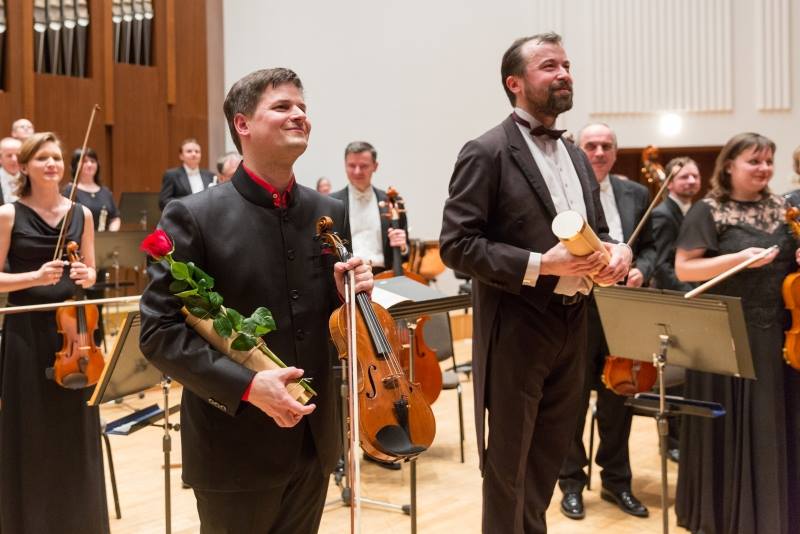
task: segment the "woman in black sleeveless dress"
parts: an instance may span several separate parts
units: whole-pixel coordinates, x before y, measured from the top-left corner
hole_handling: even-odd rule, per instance
[[[784,277],[798,268],[798,244],[785,225],[786,200],[768,191],[767,185],[773,174],[774,142],[758,134],[746,133],[731,138],[718,157],[709,195],[693,206],[685,217],[677,243],[676,272],[681,281],[705,281],[775,244],[779,250],[712,288],[712,293],[741,297],[757,380],[687,371],[685,395],[689,398],[720,402],[728,412],[716,420],[686,417],[681,434],[680,461],[676,501],[678,524],[701,534],[783,534],[800,532],[798,492],[800,485],[800,412],[800,374],[783,362],[782,354],[785,313],[781,290]]]
[[[62,347],[56,328],[54,311],[7,315],[5,320],[0,357],[0,528],[6,534],[79,534],[109,533],[100,440],[99,410],[85,406],[92,389],[74,390],[65,389],[46,377],[45,370],[53,365],[55,352]],[[67,233],[67,240],[77,241],[86,260],[65,265],[63,261],[51,261],[58,237],[60,224],[71,206],[58,190],[64,168],[59,141],[52,133],[38,133],[24,142],[19,155],[22,173],[18,202],[0,206],[0,263],[8,259],[9,271],[0,274],[0,290],[9,292],[9,305],[23,305],[64,301],[73,295],[77,284],[88,288],[95,281],[92,218],[87,208],[76,206]]]

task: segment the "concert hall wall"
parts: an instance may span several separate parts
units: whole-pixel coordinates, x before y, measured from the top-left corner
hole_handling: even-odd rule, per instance
[[[100,107],[89,142],[99,155],[103,179],[117,197],[124,191],[159,191],[164,169],[178,165],[178,144],[185,138],[196,137],[204,148],[208,147],[208,69],[206,59],[206,9],[196,9],[201,3],[195,0],[153,0],[152,67],[114,62],[111,1],[89,0],[88,78],[34,73],[34,0],[6,0],[8,28],[5,50],[5,91],[0,91],[0,134],[7,135],[13,120],[22,117],[31,119],[37,131],[54,130],[62,139],[68,153],[81,145],[92,107],[96,102]],[[217,156],[204,149],[202,166],[209,167],[209,160]]]

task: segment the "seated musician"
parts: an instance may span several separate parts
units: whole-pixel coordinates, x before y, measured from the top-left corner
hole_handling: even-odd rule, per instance
[[[5,319],[0,358],[0,507],[0,530],[5,533],[79,534],[108,534],[109,528],[100,442],[99,409],[85,406],[92,389],[66,389],[47,377],[44,370],[53,366],[55,354],[62,346],[54,311],[9,314]],[[59,192],[64,166],[60,141],[53,133],[35,133],[23,143],[19,155],[21,174],[17,201],[0,207],[0,262],[8,261],[7,271],[0,274],[0,291],[9,291],[9,303],[15,306],[59,302],[73,297],[77,286],[88,287],[95,282],[94,255],[94,230],[91,212],[78,204],[68,217],[72,204]],[[67,221],[64,237],[79,244],[84,261],[70,263],[53,259],[63,221]]]

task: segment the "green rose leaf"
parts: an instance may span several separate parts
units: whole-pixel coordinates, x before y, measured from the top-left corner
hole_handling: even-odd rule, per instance
[[[236,310],[231,308],[227,308],[227,315],[234,329],[237,331],[241,330],[242,326],[243,316]]]
[[[184,281],[182,280],[187,280],[190,278],[190,274],[189,268],[186,263],[175,261],[170,266],[171,273],[174,279]]]
[[[174,280],[169,286],[169,291],[175,294],[183,291],[187,289],[189,285],[186,281],[182,280]]]
[[[189,313],[198,318],[203,319],[207,317],[208,313],[205,309],[199,307],[193,306],[189,306],[188,309]]]
[[[213,322],[214,328],[217,333],[224,338],[228,338],[232,333],[232,326],[230,321],[226,315],[220,315],[215,318]]]
[[[187,296],[185,299],[184,298],[186,305],[203,309],[206,314],[210,311],[211,308],[208,302],[203,296],[196,294]]]
[[[252,313],[251,317],[256,323],[260,327],[262,327],[267,329],[265,333],[276,329],[276,325],[273,317],[269,309],[263,307],[259,307]]]
[[[185,299],[189,297],[197,295],[198,291],[197,289],[190,289],[176,294],[176,296],[182,299]]]
[[[191,265],[192,276],[197,282],[198,284],[210,289],[214,287],[215,281],[210,275],[205,272],[199,267],[192,262],[189,262],[190,267]]]
[[[256,336],[256,329],[258,326],[256,322],[250,317],[243,320],[241,326],[241,332],[252,336]]]
[[[223,297],[219,293],[211,291],[207,295],[209,301],[212,306],[216,308],[220,307],[223,303]]]
[[[234,340],[231,345],[231,349],[242,351],[248,351],[256,346],[256,338],[250,335],[244,333],[240,333]]]

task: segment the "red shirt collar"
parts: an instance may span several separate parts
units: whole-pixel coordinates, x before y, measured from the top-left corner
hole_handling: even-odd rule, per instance
[[[287,208],[290,200],[291,200],[291,193],[296,182],[295,178],[293,175],[285,190],[281,193],[265,180],[259,176],[245,165],[242,164],[243,169],[253,181],[268,192],[271,195],[275,208]]]

